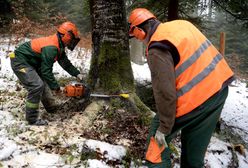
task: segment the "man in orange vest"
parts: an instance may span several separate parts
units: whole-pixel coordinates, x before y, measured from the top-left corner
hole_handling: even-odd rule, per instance
[[[143,8],[137,8],[131,12],[129,19],[130,28],[129,35],[142,41],[147,47],[147,59],[151,73],[153,92],[157,109],[157,113],[154,118],[151,127],[148,138],[148,148],[146,153],[147,167],[171,167],[170,158],[170,152],[168,144],[178,131],[181,131],[181,167],[189,168],[199,168],[204,166],[204,156],[220,115],[228,93],[228,86],[234,79],[232,70],[231,70],[223,57],[211,43],[194,25],[187,21],[182,20],[178,20],[162,23],[149,11]]]
[[[24,86],[28,91],[26,103],[26,119],[30,125],[48,125],[47,121],[40,119],[38,110],[40,101],[41,101],[45,108],[47,112],[52,112],[56,111],[57,107],[55,100],[52,95],[51,90],[56,93],[60,93],[60,87],[53,74],[53,64],[57,61],[63,69],[67,71],[71,75],[76,77],[82,81],[84,76],[79,72],[79,70],[72,65],[65,52],[65,47],[71,50],[73,50],[80,40],[78,31],[76,26],[71,22],[65,22],[59,26],[57,30],[57,33],[51,36],[38,38],[24,43],[19,46],[10,56],[11,60],[11,66],[14,72],[18,78]]]

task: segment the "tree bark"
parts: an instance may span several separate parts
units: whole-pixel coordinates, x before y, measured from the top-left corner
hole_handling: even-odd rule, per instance
[[[134,78],[131,66],[130,57],[129,44],[128,33],[126,17],[126,12],[124,0],[90,0],[90,7],[92,26],[92,54],[91,63],[88,81],[93,90],[97,90],[103,92],[107,94],[113,94],[127,92],[129,93],[129,97],[126,102],[127,111],[138,112],[146,119],[147,117],[152,115],[151,111],[140,99],[135,92]]]
[[[12,14],[11,7],[9,1],[5,0],[0,0],[0,9],[1,7],[0,14],[0,28],[1,28],[7,23],[10,21],[10,15]]]
[[[178,19],[178,10],[179,4],[178,0],[171,0],[169,1],[168,14],[168,21],[170,21]]]
[[[116,93],[121,91],[121,90],[134,92],[134,79],[131,67],[130,58],[129,47],[129,43],[127,33],[127,29],[126,14],[124,0],[90,0],[90,7],[92,26],[92,40],[93,44],[92,49],[92,56],[90,69],[89,76],[89,82],[92,88],[102,88],[105,92]]]

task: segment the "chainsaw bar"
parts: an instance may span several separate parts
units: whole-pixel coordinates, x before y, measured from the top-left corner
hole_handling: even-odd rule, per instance
[[[128,98],[130,96],[127,94],[123,94],[115,95],[111,95],[97,94],[90,94],[90,97],[98,97],[105,98],[118,97]]]
[[[119,96],[117,95],[111,95],[97,94],[90,94],[90,97],[97,97],[108,98],[116,96]]]

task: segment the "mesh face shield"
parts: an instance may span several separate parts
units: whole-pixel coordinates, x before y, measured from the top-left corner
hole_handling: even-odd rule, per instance
[[[68,49],[72,51],[73,51],[76,46],[80,40],[80,38],[79,37],[75,37],[75,36],[72,31],[68,31],[68,32],[71,37],[70,41],[67,46]]]

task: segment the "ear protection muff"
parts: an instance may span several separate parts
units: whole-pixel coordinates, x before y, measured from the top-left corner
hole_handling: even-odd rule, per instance
[[[138,39],[142,41],[143,40],[144,40],[146,36],[146,32],[142,29],[136,26],[134,26],[132,34]]]
[[[76,46],[80,40],[80,39],[79,37],[75,37],[75,36],[72,31],[68,31],[65,35],[64,33],[62,37],[61,38],[61,39],[66,46],[69,50],[73,51],[73,50]]]
[[[64,34],[61,39],[62,39],[63,43],[66,45],[70,42],[71,38],[72,38],[70,33],[68,32]]]

